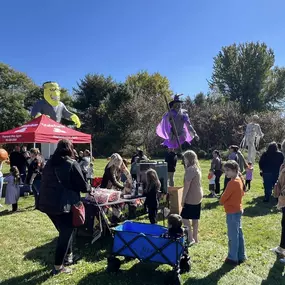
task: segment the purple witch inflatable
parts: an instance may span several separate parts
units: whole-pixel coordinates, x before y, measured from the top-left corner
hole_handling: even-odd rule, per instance
[[[194,138],[199,140],[199,137],[191,124],[187,111],[181,108],[182,101],[178,97],[182,95],[175,95],[174,100],[169,103],[169,110],[163,117],[160,123],[157,127],[156,132],[158,136],[164,139],[163,145],[174,149],[180,148],[181,145],[186,142],[190,143]],[[177,130],[177,136],[175,135]]]

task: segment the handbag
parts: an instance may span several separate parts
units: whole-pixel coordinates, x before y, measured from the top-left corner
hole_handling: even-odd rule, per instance
[[[59,184],[60,184],[62,188],[62,192],[60,204],[60,208],[61,208],[63,213],[68,213],[72,212],[72,223],[74,227],[78,227],[83,225],[85,222],[85,209],[84,205],[80,200],[80,198],[76,197],[74,191],[70,190],[65,187],[64,186],[59,178],[58,174],[57,173],[55,169],[54,171],[56,176]]]
[[[79,227],[83,225],[84,225],[85,221],[85,209],[84,205],[81,201],[76,204],[72,205],[71,212],[72,210],[72,222],[74,227]]]

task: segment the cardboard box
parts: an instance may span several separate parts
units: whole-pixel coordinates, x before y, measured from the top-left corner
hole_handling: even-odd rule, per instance
[[[182,208],[181,205],[181,204],[183,192],[183,187],[168,187],[169,199],[170,209],[170,213],[173,214],[179,214],[180,216]]]

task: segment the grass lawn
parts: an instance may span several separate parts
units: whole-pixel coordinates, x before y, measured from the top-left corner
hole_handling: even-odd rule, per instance
[[[50,273],[54,258],[54,251],[57,233],[51,222],[43,213],[33,210],[33,197],[27,198],[20,198],[19,205],[20,212],[14,214],[0,213],[0,284],[4,285],[39,284],[51,285],[58,284],[117,284],[121,285],[134,284],[162,284],[165,277],[170,268],[168,265],[141,264],[136,261],[124,263],[119,274],[113,275],[105,272],[106,260],[112,242],[112,238],[105,238],[90,246],[84,240],[76,245],[83,258],[79,263],[73,266],[74,270],[72,275],[61,275],[51,278]],[[203,284],[207,285],[216,284],[267,284],[274,285],[285,284],[285,280],[283,276],[284,266],[277,260],[275,255],[271,253],[269,249],[278,245],[280,237],[280,227],[281,214],[275,210],[273,204],[262,204],[263,194],[262,181],[258,173],[256,168],[251,192],[247,192],[244,202],[244,209],[243,226],[246,243],[246,247],[248,258],[247,262],[231,270],[231,268],[222,264],[227,254],[227,237],[224,211],[216,199],[204,198],[202,214],[200,225],[200,243],[189,249],[192,261],[192,269],[190,273],[181,276],[185,284]],[[207,177],[210,161],[202,161],[202,165],[204,193],[208,194],[208,184]],[[106,160],[96,160],[95,167],[97,177],[102,175]],[[183,166],[179,165],[175,177],[177,186],[182,185],[183,175]]]

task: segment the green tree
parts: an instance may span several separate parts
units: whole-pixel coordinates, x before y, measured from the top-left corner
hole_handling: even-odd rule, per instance
[[[10,90],[2,90],[4,89],[0,90],[0,118],[1,116],[0,125],[0,130],[1,132],[6,131],[22,124],[28,121],[30,117],[28,112],[24,107],[24,100],[25,96],[23,94]]]
[[[10,90],[15,93],[16,92],[23,94],[25,94],[36,85],[33,82],[26,74],[16,71],[6,64],[2,63],[0,63],[0,90]]]
[[[169,80],[164,76],[158,73],[150,74],[145,71],[143,71],[136,74],[128,76],[126,82],[130,89],[132,94],[132,106],[129,106],[135,114],[135,118],[133,118],[133,131],[129,138],[129,143],[136,146],[143,145],[148,152],[153,152],[159,145],[161,141],[156,134],[156,127],[160,121],[163,115],[167,110],[165,99],[165,95],[168,102],[170,101],[172,92],[170,89]]]
[[[285,68],[274,67],[270,72],[270,73],[266,81],[266,83],[263,92],[265,100],[267,104],[268,109],[274,110],[279,109],[284,107],[285,89]]]
[[[83,122],[83,130],[84,130],[93,134],[94,149],[100,154],[109,155],[113,152],[122,149],[127,138],[127,132],[130,128],[132,114],[126,109],[122,113],[122,107],[127,105],[131,98],[128,86],[123,83],[117,83],[110,77],[104,77],[103,75],[93,74],[88,74],[78,84],[77,88],[74,89],[75,97],[74,107],[78,110],[78,114]]]
[[[24,102],[27,95],[35,86],[33,82],[28,76],[23,73],[17,71],[12,68],[4,63],[0,63],[0,114],[1,118],[0,123],[0,131],[4,131],[15,127],[20,125],[25,122],[30,118],[28,112],[26,111]]]
[[[226,99],[240,103],[241,112],[247,112],[262,111],[267,109],[269,105],[273,105],[278,103],[277,97],[270,97],[270,102],[264,91],[267,80],[271,73],[271,69],[274,64],[274,53],[272,49],[268,48],[265,43],[250,43],[240,44],[238,45],[234,44],[230,46],[224,47],[214,59],[213,73],[210,83],[210,88],[216,88]]]
[[[201,92],[197,94],[194,99],[194,104],[198,106],[203,106],[205,103],[207,98],[203,92]]]

